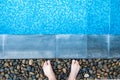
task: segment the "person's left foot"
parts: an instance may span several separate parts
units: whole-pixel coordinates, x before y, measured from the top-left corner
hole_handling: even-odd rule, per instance
[[[80,66],[78,61],[76,60],[72,60],[71,69],[71,70],[68,80],[75,80],[78,73],[80,69]]]
[[[56,80],[55,75],[52,68],[50,61],[48,60],[49,61],[45,61],[43,67],[44,74],[48,77],[49,80]]]

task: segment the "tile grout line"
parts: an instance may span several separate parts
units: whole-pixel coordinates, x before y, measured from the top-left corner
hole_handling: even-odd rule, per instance
[[[3,52],[3,57],[5,57],[5,52],[4,54],[5,47],[4,49],[5,43],[5,36],[4,34],[2,38],[2,42]]]
[[[108,57],[110,57],[110,25],[111,19],[110,18],[111,18],[110,14],[111,16],[110,11],[111,13],[111,0],[109,0],[109,25],[108,36]]]
[[[110,36],[109,35],[107,36],[108,40],[107,38],[108,46],[108,59],[110,56],[109,57],[110,49]]]
[[[58,35],[55,35],[55,59],[57,59],[56,55],[57,57],[56,53],[57,55],[57,43],[56,39],[57,41],[56,36]]]
[[[89,58],[88,51],[88,35],[86,35],[86,51],[87,55],[86,58]]]

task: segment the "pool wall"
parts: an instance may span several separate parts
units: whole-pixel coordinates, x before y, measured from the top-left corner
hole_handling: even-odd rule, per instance
[[[19,58],[17,59],[26,58],[78,58],[76,59],[81,58],[119,58],[120,56],[120,35],[83,35],[69,34],[65,35],[63,34],[61,35],[1,35],[0,38],[0,59],[13,59]]]

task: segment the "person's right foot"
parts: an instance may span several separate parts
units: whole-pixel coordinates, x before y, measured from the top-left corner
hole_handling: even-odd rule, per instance
[[[43,69],[44,73],[48,78],[50,80],[56,80],[55,75],[52,68],[50,61],[48,60],[47,62],[46,60],[43,66]]]
[[[68,80],[75,80],[78,73],[80,69],[80,66],[78,61],[76,60],[72,60],[71,69],[71,70]]]

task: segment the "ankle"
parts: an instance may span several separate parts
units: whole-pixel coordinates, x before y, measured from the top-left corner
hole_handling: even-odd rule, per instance
[[[55,76],[53,76],[55,77],[51,76],[47,78],[50,80],[56,80]]]
[[[69,78],[68,80],[76,80],[76,78],[75,74],[70,73]]]

